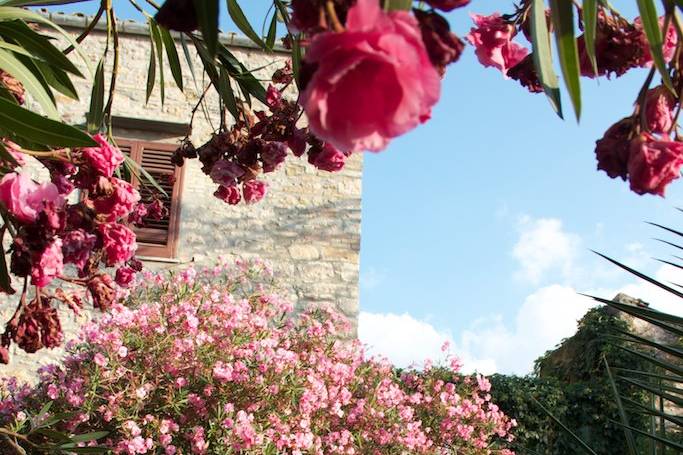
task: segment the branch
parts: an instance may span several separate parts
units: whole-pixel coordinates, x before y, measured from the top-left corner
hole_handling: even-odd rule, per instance
[[[98,11],[86,28],[76,39],[76,43],[80,43],[90,34],[101,18],[105,10],[104,1],[100,7]],[[73,51],[76,48],[72,45],[71,45],[62,52],[66,55]]]

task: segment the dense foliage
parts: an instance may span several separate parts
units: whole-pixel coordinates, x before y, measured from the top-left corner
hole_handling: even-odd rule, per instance
[[[526,377],[494,375],[490,378],[494,400],[506,414],[514,416],[518,424],[514,446],[521,454],[524,448],[535,453],[548,454],[580,453],[581,449],[572,436],[559,426],[538,403],[552,412],[554,416],[579,436],[599,455],[610,455],[616,453],[627,453],[628,449],[622,427],[617,423],[620,419],[618,407],[614,399],[612,386],[606,371],[603,358],[607,360],[612,368],[645,369],[645,364],[617,346],[625,343],[611,339],[608,335],[616,333],[616,329],[629,330],[628,324],[605,307],[591,309],[579,322],[579,326],[576,334],[562,343],[557,349],[549,351],[536,361],[536,370],[533,375]],[[622,392],[625,397],[643,404],[647,403],[647,396],[634,387],[626,387]],[[649,421],[641,416],[629,422],[636,428],[645,431]]]
[[[310,309],[292,318],[292,306],[271,292],[269,269],[255,261],[230,268],[220,266],[197,273],[192,267],[173,277],[149,274],[128,301],[129,306],[115,305],[109,315],[85,328],[82,341],[72,344],[64,366],[43,367],[40,384],[35,389],[12,386],[0,404],[0,413],[13,432],[9,437],[15,445],[41,444],[50,434],[35,433],[28,440],[14,437],[27,429],[29,415],[36,415],[45,403],[52,401],[50,414],[68,413],[71,418],[51,429],[65,434],[104,431],[108,434],[98,444],[123,454],[161,453],[328,454],[401,454],[405,453],[482,455],[513,453],[498,446],[500,441],[511,440],[512,421],[491,401],[489,382],[484,377],[460,378],[456,376],[457,359],[450,366],[432,367],[421,373],[405,371],[398,375],[388,362],[366,358],[360,342],[340,339],[348,328],[343,318],[326,309]]]

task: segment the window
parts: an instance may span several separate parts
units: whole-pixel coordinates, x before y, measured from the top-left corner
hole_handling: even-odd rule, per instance
[[[168,215],[160,220],[145,219],[145,227],[132,227],[137,236],[138,248],[137,255],[142,256],[165,258],[175,258],[177,254],[177,246],[179,234],[182,185],[184,172],[184,167],[177,168],[171,161],[172,154],[177,149],[177,145],[166,143],[116,139],[117,144],[123,153],[129,156],[139,165],[152,176],[159,185],[167,193],[166,197],[142,177],[143,183],[134,175],[130,177],[133,185],[140,192],[142,202],[149,203],[154,195],[161,199],[168,211]]]

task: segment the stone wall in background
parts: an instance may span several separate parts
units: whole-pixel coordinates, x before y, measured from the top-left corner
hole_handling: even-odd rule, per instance
[[[192,159],[186,163],[182,195],[180,236],[177,262],[147,262],[147,266],[154,268],[181,268],[193,263],[198,266],[211,263],[220,255],[239,257],[261,257],[272,264],[284,293],[301,307],[333,304],[355,322],[358,314],[358,288],[361,206],[362,155],[358,154],[349,159],[343,172],[332,174],[316,170],[302,159],[289,158],[283,168],[264,177],[269,185],[269,193],[263,201],[255,205],[230,206],[212,196],[216,186],[201,171],[198,161]],[[158,84],[149,102],[145,105],[145,91],[150,48],[145,25],[121,21],[121,64],[113,107],[114,115],[187,124],[192,109],[198,100],[195,84],[179,42],[177,46],[183,68],[185,94],[178,90],[169,71],[165,74],[165,103],[161,103]],[[0,376],[11,374],[30,379],[38,364],[52,363],[63,354],[62,348],[28,356],[13,348],[11,365],[0,367]],[[91,76],[74,81],[80,96],[80,102],[56,94],[65,122],[83,124],[89,104]],[[266,54],[252,47],[243,39],[230,35],[222,37],[231,45],[231,51],[250,68],[266,67],[275,58],[280,62],[284,61],[284,55]],[[105,46],[106,35],[97,29],[81,44],[92,68],[96,66]],[[51,18],[76,36],[89,19],[84,16],[52,14]],[[192,134],[193,142],[198,145],[209,139],[213,128],[198,111]],[[116,136],[176,143],[179,138],[142,131],[115,131]],[[66,336],[74,336],[80,324],[93,316],[88,310],[77,319],[69,312],[63,311]],[[208,99],[211,120],[217,124],[217,98],[211,94]],[[201,63],[190,45],[198,82],[201,86]],[[10,317],[13,307],[9,303],[0,305],[2,322]],[[271,65],[256,74],[261,79],[268,79],[278,65]],[[71,58],[87,74],[86,66],[74,51]],[[66,47],[65,41],[53,34]]]

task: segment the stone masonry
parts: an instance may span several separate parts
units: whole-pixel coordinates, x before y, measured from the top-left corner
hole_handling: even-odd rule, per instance
[[[181,221],[177,261],[147,261],[147,266],[155,268],[174,268],[210,264],[220,255],[239,257],[261,257],[272,264],[282,289],[299,307],[332,304],[354,321],[357,317],[361,206],[362,155],[358,154],[349,159],[343,172],[333,174],[316,170],[303,159],[290,157],[283,168],[264,177],[269,185],[269,193],[263,201],[255,205],[230,206],[212,196],[216,185],[202,173],[197,159],[186,162],[181,202]],[[184,59],[180,43],[176,42],[183,69],[185,93],[177,89],[169,70],[165,71],[165,103],[161,103],[158,84],[149,102],[145,105],[145,91],[150,49],[150,42],[146,25],[128,21],[118,23],[121,34],[121,65],[113,107],[114,115],[186,124],[198,97],[190,69]],[[249,68],[267,67],[256,74],[259,79],[268,79],[272,73],[285,58],[283,53],[268,54],[257,49],[246,39],[230,35],[221,36],[237,57]],[[76,101],[56,94],[64,121],[83,125],[89,105],[91,77],[82,59],[75,53],[69,54],[87,78],[74,80],[81,101]],[[63,352],[59,349],[28,356],[13,349],[11,365],[0,367],[0,376],[13,374],[30,379],[38,364],[54,362]],[[93,70],[102,54],[107,39],[100,25],[81,45]],[[51,14],[50,18],[76,37],[89,21],[88,16]],[[121,137],[177,143],[180,138],[136,130],[118,130],[115,135]],[[213,128],[198,111],[192,133],[194,144],[201,144],[210,138]],[[67,337],[75,335],[79,324],[93,316],[89,312],[77,318],[65,311],[63,320]],[[212,123],[218,124],[217,99],[212,92],[207,101]],[[201,63],[190,44],[198,83],[202,84]],[[0,304],[0,314],[4,323],[12,312],[13,304]],[[55,36],[63,47],[67,47],[65,40],[46,28],[45,33]]]

